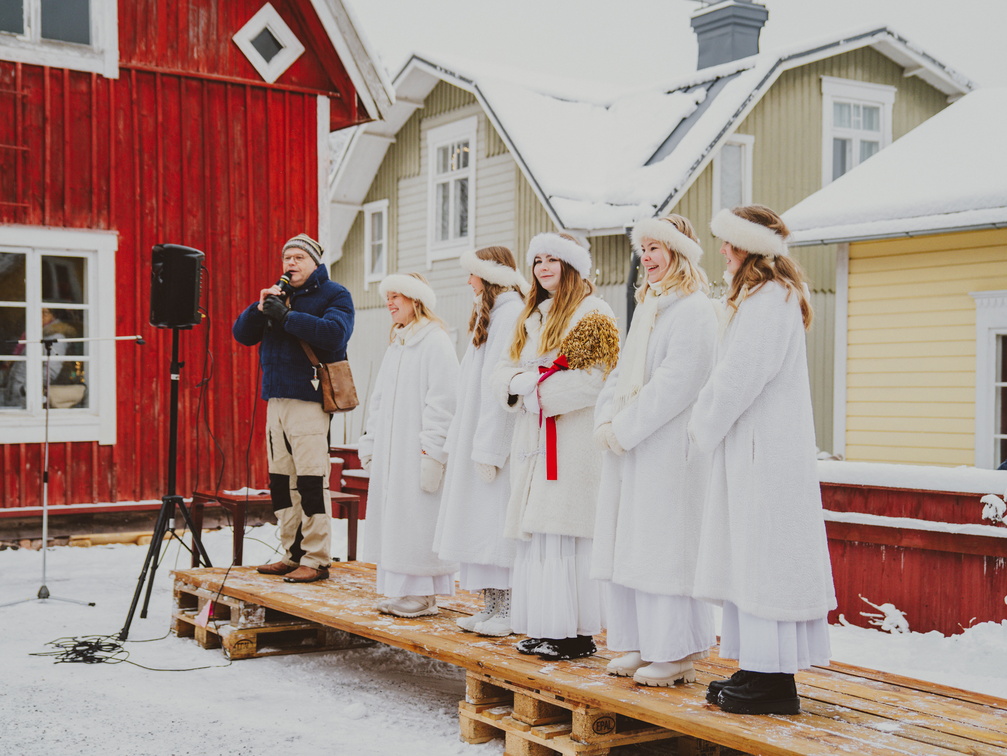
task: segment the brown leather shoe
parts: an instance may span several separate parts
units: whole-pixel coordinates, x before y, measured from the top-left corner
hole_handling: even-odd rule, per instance
[[[299,566],[299,567],[284,578],[284,582],[297,583],[306,583],[326,579],[330,576],[328,568],[314,568],[303,565]]]
[[[272,563],[260,566],[256,568],[258,573],[269,575],[285,575],[298,569],[297,565],[290,565],[282,561]]]

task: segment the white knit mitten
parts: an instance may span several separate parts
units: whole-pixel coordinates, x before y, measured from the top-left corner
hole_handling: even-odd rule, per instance
[[[493,482],[499,470],[496,466],[484,463],[476,462],[475,465],[478,473],[481,480],[487,483]]]
[[[429,493],[435,493],[440,487],[444,472],[444,464],[429,456],[423,455],[420,468],[420,486],[423,491]]]
[[[615,435],[613,427],[611,422],[606,422],[599,426],[594,433],[594,438],[600,447],[604,450],[611,451],[618,455],[624,454],[625,450],[619,443]]]
[[[364,455],[359,457],[361,468],[365,471],[369,471],[372,463],[372,455]]]
[[[534,391],[539,381],[539,373],[536,371],[527,371],[516,374],[511,380],[509,386],[509,392],[513,395],[524,396]]]

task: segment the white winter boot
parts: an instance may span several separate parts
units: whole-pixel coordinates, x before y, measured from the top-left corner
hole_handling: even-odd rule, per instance
[[[611,675],[626,677],[633,676],[636,671],[647,664],[642,658],[639,651],[631,651],[610,661],[606,668],[606,672]]]
[[[510,615],[511,603],[511,589],[487,589],[488,593],[494,594],[496,611],[491,617],[475,625],[474,630],[477,634],[485,636],[500,637],[512,634]]]
[[[677,682],[695,682],[696,674],[692,662],[688,660],[681,661],[652,663],[637,670],[633,675],[634,681],[644,686],[667,687],[673,686]]]
[[[496,613],[495,596],[493,589],[485,589],[482,591],[484,600],[484,606],[483,610],[473,615],[461,617],[455,621],[458,627],[467,632],[474,632],[476,625],[490,618]]]
[[[412,618],[427,615],[435,615],[439,612],[436,601],[436,596],[408,596],[397,598],[387,603],[382,611],[386,613],[401,617]]]

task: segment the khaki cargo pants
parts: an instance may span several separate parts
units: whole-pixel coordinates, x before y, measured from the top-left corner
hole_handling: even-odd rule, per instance
[[[327,567],[330,563],[331,519],[331,503],[329,487],[330,462],[328,441],[329,417],[319,403],[285,398],[270,398],[267,403],[266,440],[273,510],[278,522],[281,544],[285,551],[282,561],[291,565],[300,564],[315,568]]]

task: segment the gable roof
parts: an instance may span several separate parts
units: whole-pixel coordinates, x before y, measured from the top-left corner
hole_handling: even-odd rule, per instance
[[[359,25],[343,0],[309,0],[335,49],[369,117],[376,119],[384,118],[390,110],[394,99],[394,88],[376,53],[359,31]]]
[[[395,78],[397,102],[385,123],[364,125],[351,136],[332,180],[333,238],[341,246],[392,139],[439,81],[445,81],[474,95],[557,227],[588,235],[617,234],[640,219],[670,211],[713,157],[722,141],[732,133],[782,73],[793,68],[864,47],[872,47],[952,98],[972,90],[974,84],[884,26],[808,44],[799,48],[770,52],[695,72],[659,88],[591,98],[569,83],[524,83],[518,76],[472,64],[454,64],[414,55]]]
[[[1007,147],[1002,128],[1007,119],[1007,87],[974,91],[912,130],[879,153],[784,213],[794,246],[910,236],[976,228],[1007,227],[1007,182],[1002,171],[1007,164]]]

